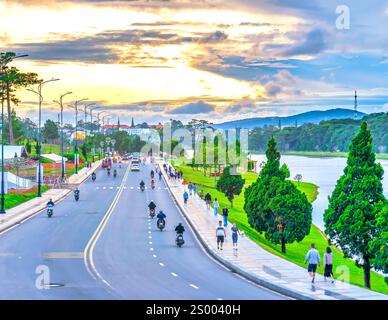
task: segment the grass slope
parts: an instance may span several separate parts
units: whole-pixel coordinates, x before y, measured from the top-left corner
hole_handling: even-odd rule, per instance
[[[37,192],[31,192],[33,193],[17,194],[6,194],[5,197],[5,205],[6,209],[9,209],[17,206],[32,199],[37,197]],[[42,192],[44,192],[48,190],[48,186],[42,186]]]

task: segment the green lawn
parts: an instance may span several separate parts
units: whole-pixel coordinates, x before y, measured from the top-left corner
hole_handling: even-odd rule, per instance
[[[18,194],[6,194],[5,197],[5,205],[6,209],[9,209],[28,201],[32,199],[37,197],[37,192],[32,192],[34,193]],[[48,187],[46,186],[42,186],[42,192],[44,192],[48,190]]]
[[[300,243],[287,244],[287,254],[282,254],[280,246],[274,244],[265,239],[264,235],[260,234],[249,225],[247,217],[243,209],[244,201],[244,190],[239,197],[234,199],[234,208],[230,208],[229,202],[224,195],[215,189],[214,178],[204,176],[203,171],[195,170],[181,163],[175,163],[176,167],[182,170],[184,179],[198,184],[198,189],[211,193],[213,200],[216,196],[222,208],[225,204],[230,210],[229,220],[236,223],[239,228],[249,237],[263,248],[272,253],[277,255],[298,265],[305,267],[304,262],[305,255],[309,248],[311,243],[315,243],[316,247],[323,256],[324,251],[328,244],[326,236],[313,224],[309,235]],[[357,267],[352,259],[344,258],[340,250],[334,248],[334,274],[337,278],[343,271],[336,272],[336,267],[342,266],[349,269],[350,279],[350,283],[363,287],[363,270]],[[314,202],[318,193],[318,188],[314,184],[303,182],[294,182],[301,191],[306,193],[309,201]],[[372,271],[371,278],[372,289],[382,293],[388,294],[388,287],[384,281],[384,277]],[[244,176],[247,185],[253,182],[257,179],[257,175],[253,173],[246,173]],[[319,273],[323,274],[323,266],[317,269]]]
[[[289,152],[285,152],[286,155],[297,155],[302,156],[321,157],[347,157],[349,153],[345,152],[318,152],[298,151],[291,151]],[[388,159],[388,154],[376,154],[376,158],[379,159]]]

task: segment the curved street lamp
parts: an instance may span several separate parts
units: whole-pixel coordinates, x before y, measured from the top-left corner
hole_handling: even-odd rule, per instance
[[[60,95],[60,97],[59,101],[57,100],[53,100],[53,102],[57,103],[60,107],[60,117],[61,137],[61,180],[63,183],[64,179],[65,168],[64,159],[63,153],[64,151],[64,133],[63,128],[64,130],[63,119],[63,98],[68,95],[72,94],[72,92],[67,92],[65,93]]]
[[[75,109],[75,143],[74,150],[75,168],[75,174],[78,174],[78,158],[79,160],[78,152],[78,104],[81,102],[88,100],[88,98],[82,98],[84,99],[77,100],[73,103],[75,104],[69,106]]]
[[[39,100],[39,111],[38,132],[38,192],[37,196],[40,197],[42,196],[41,191],[41,183],[42,185],[41,176],[42,175],[41,168],[41,109],[43,100],[42,89],[44,85],[50,82],[58,81],[61,79],[57,79],[53,78],[52,79],[40,82],[36,90],[31,88],[27,89],[28,91],[32,92],[38,96]]]

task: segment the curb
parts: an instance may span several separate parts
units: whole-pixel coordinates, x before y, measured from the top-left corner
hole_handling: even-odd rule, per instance
[[[12,222],[4,227],[0,225],[0,234],[3,233],[19,224],[20,224],[36,215],[37,214],[41,212],[45,209],[45,205],[44,207],[37,209],[36,209],[31,213],[26,216],[22,217],[24,218],[18,219],[16,218],[14,222]],[[53,202],[56,204],[60,202],[65,198],[71,193],[71,189],[60,189],[62,190],[66,190],[66,192]],[[82,181],[76,184],[80,185],[82,184],[90,177],[91,173],[98,169],[99,168],[101,164],[100,164],[90,171],[90,175],[88,171],[88,173]],[[37,207],[38,207],[42,204],[38,204]],[[32,207],[31,210],[33,209]]]
[[[217,255],[214,251],[210,249],[200,233],[196,228],[182,206],[176,198],[170,189],[170,187],[163,173],[163,178],[168,188],[170,194],[182,214],[191,227],[200,243],[207,253],[220,263],[226,267],[232,272],[238,274],[244,278],[258,285],[281,294],[286,296],[292,298],[300,300],[314,300],[311,296],[307,296],[294,291],[272,283],[272,282],[265,280],[253,275],[230,262]]]

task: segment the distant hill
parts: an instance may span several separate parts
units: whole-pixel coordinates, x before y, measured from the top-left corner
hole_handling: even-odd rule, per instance
[[[295,124],[302,125],[306,123],[310,123],[317,124],[322,121],[326,120],[339,119],[354,118],[354,111],[350,109],[344,109],[339,108],[323,111],[311,111],[295,115],[283,117],[271,117],[253,118],[238,120],[222,123],[211,125],[215,128],[220,129],[233,129],[237,127],[247,129],[251,129],[259,127],[270,126],[278,126],[280,120],[282,127],[289,126],[295,126]],[[367,114],[358,111],[358,119],[360,119]]]

